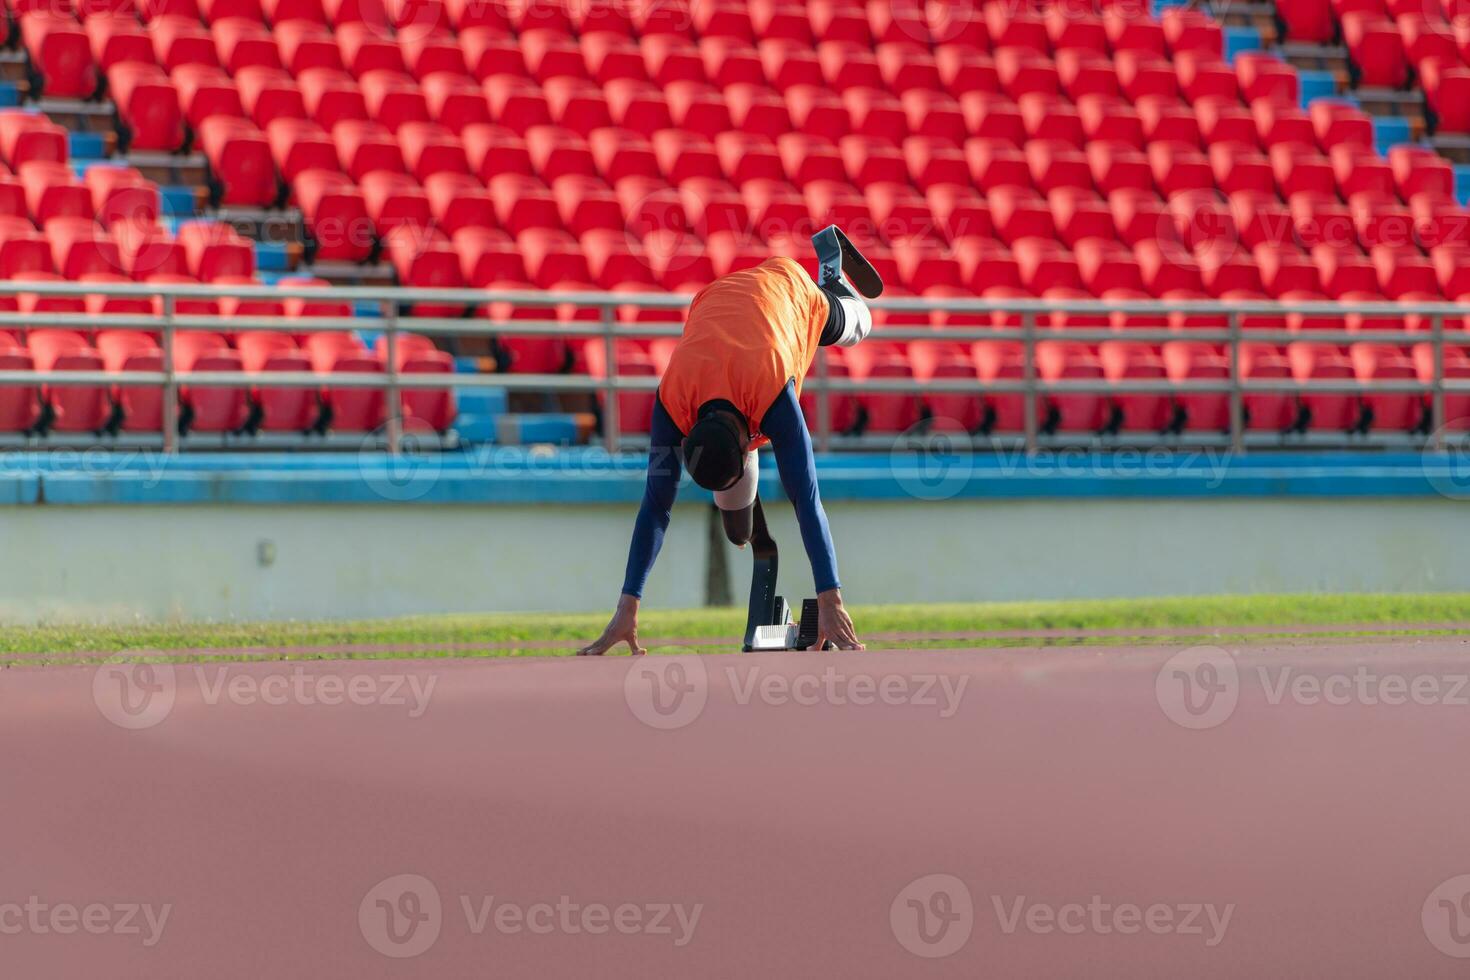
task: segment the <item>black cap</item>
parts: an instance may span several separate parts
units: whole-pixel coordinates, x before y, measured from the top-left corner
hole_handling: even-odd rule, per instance
[[[745,438],[742,423],[730,411],[701,409],[700,417],[692,427],[683,444],[685,464],[693,480],[700,486],[709,490],[724,490],[733,485],[743,474],[745,459]]]

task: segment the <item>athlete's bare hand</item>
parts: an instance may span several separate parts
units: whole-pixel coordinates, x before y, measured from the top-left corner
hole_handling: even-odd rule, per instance
[[[834,589],[817,595],[818,607],[818,633],[816,650],[824,649],[826,642],[830,642],[839,650],[864,650],[866,646],[857,639],[853,623],[843,605],[840,590]]]
[[[642,655],[647,653],[647,649],[640,646],[637,635],[637,614],[639,606],[638,598],[628,595],[622,595],[610,622],[598,639],[578,650],[576,656],[601,656],[621,642],[626,642],[632,655]]]

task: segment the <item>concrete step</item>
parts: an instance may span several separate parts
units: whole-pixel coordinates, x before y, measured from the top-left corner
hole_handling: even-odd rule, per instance
[[[1269,47],[1275,45],[1279,36],[1274,5],[1269,3],[1217,3],[1210,6],[1213,16],[1225,27],[1246,27],[1256,29],[1260,34],[1263,45]]]
[[[1423,95],[1416,91],[1406,91],[1394,89],[1359,87],[1347,93],[1356,99],[1364,112],[1370,115],[1399,116],[1422,121],[1424,117]]]
[[[152,151],[134,151],[125,155],[124,160],[137,169],[146,177],[161,185],[177,185],[207,189],[207,165],[203,154],[175,154]]]
[[[391,267],[384,262],[373,265],[362,265],[344,262],[318,262],[308,266],[303,265],[297,269],[297,273],[324,279],[336,285],[390,286],[396,284],[396,277]]]
[[[1457,164],[1470,164],[1470,134],[1441,133],[1430,137],[1429,142],[1439,154]]]
[[[1348,68],[1349,59],[1347,49],[1341,46],[1298,43],[1286,43],[1280,47],[1279,52],[1287,62],[1300,70],[1317,71],[1328,71],[1338,77],[1339,88],[1346,88],[1349,79]]]

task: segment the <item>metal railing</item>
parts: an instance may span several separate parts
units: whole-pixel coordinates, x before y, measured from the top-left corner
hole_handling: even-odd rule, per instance
[[[116,328],[157,332],[163,353],[162,371],[0,370],[0,385],[159,386],[163,392],[162,442],[167,452],[178,450],[177,414],[181,387],[381,388],[386,406],[385,441],[389,452],[399,452],[403,431],[397,408],[402,391],[481,387],[527,392],[568,392],[601,394],[606,448],[617,452],[622,437],[617,394],[654,391],[657,378],[618,376],[618,340],[679,337],[681,323],[619,322],[620,309],[681,310],[690,304],[688,295],[421,289],[388,287],[214,286],[0,281],[0,295],[144,297],[156,299],[157,314],[0,313],[0,333],[59,327],[92,333]],[[873,309],[916,314],[944,313],[1020,320],[1016,326],[881,326],[869,339],[915,343],[1015,342],[1023,351],[1023,377],[995,380],[834,377],[823,349],[804,388],[816,396],[815,442],[823,449],[844,443],[832,429],[832,395],[860,393],[1023,395],[1024,430],[1009,438],[1032,451],[1049,441],[1037,412],[1038,397],[1072,394],[1227,395],[1229,402],[1229,433],[1180,432],[1173,439],[1180,446],[1221,441],[1240,451],[1249,443],[1243,401],[1251,394],[1417,394],[1428,397],[1432,413],[1429,435],[1395,434],[1388,440],[1444,442],[1446,394],[1470,392],[1470,379],[1445,378],[1444,344],[1470,346],[1470,330],[1446,331],[1446,321],[1470,322],[1470,304],[1083,301],[889,298],[870,302]],[[378,330],[386,339],[382,373],[175,371],[173,348],[180,330],[308,332],[342,330]],[[401,372],[396,354],[403,332],[438,337],[581,337],[602,343],[604,375]],[[1041,379],[1035,367],[1038,344],[1058,340],[1088,344],[1110,341],[1156,345],[1182,341],[1219,345],[1228,355],[1228,379]],[[1300,343],[1340,346],[1367,343],[1400,347],[1432,343],[1434,371],[1430,380],[1249,380],[1241,375],[1242,344],[1290,345]],[[222,298],[375,304],[377,315],[340,317],[214,316],[177,313],[180,300]],[[1250,317],[1280,319],[1292,315],[1340,320],[1349,315],[1403,321],[1409,317],[1428,318],[1430,330],[1276,329],[1242,325]],[[1219,320],[1218,325],[1197,327],[1055,327],[1043,322],[1055,314],[1107,318],[1116,314],[1163,318],[1173,315]],[[490,319],[479,312],[497,302],[528,309],[567,306],[598,311],[597,319]],[[458,317],[412,316],[413,304],[464,306],[468,314]],[[1056,438],[1074,441],[1087,433],[1064,433]]]

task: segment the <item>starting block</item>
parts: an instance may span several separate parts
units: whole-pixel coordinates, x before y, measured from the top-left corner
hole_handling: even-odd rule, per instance
[[[777,545],[769,533],[759,498],[754,503],[752,546],[754,564],[746,629],[742,647],[744,652],[763,651],[806,650],[816,645],[818,633],[818,606],[815,598],[803,599],[800,620],[794,622],[786,599],[775,592],[779,565]]]

